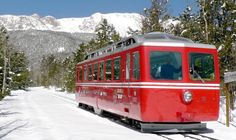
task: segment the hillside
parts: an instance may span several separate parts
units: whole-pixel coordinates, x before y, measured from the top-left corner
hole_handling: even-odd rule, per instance
[[[17,51],[23,51],[26,55],[29,61],[29,65],[31,69],[38,69],[39,67],[40,62],[43,56],[47,56],[51,54],[53,54],[59,58],[64,58],[70,56],[75,50],[79,48],[79,44],[83,42],[87,42],[93,38],[95,37],[95,35],[90,33],[74,33],[58,32],[50,31],[30,30],[25,30],[20,31],[13,31],[9,32],[9,36],[10,44],[14,44],[13,45]]]

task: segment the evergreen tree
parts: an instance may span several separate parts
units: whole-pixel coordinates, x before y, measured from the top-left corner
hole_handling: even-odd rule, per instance
[[[89,46],[89,44],[87,45],[83,43],[81,45],[80,43],[79,49],[75,50],[77,51],[73,53],[74,62],[76,63],[80,62],[84,60],[86,55],[86,51]]]
[[[175,20],[177,20],[180,22],[174,27],[175,29],[171,32],[174,34],[178,36],[180,36],[192,39],[194,41],[200,42],[204,39],[204,35],[201,34],[204,32],[201,32],[201,27],[197,19],[198,19],[198,16],[192,12],[192,8],[189,6],[187,6],[183,13]]]
[[[63,62],[63,66],[65,71],[64,78],[64,85],[63,90],[65,90],[69,92],[74,92],[75,90],[75,65],[73,59],[71,57],[67,57]]]
[[[168,0],[152,0],[152,4],[150,8],[144,8],[144,17],[142,21],[142,33],[155,32],[163,32],[164,30],[162,26],[162,22],[169,18],[169,15],[167,13],[167,8]]]
[[[96,38],[94,43],[96,43],[93,45],[97,46],[92,50],[94,50],[107,46],[107,45],[117,41],[120,40],[120,36],[116,31],[113,25],[108,24],[108,21],[105,19],[103,19],[101,23],[102,24],[100,24],[96,27],[95,32],[97,36],[97,38]],[[92,43],[91,41],[90,43]]]
[[[40,67],[40,72],[41,72],[40,76],[41,74],[40,79],[40,85],[44,86],[45,87],[49,87],[49,81],[48,76],[49,66],[47,64],[47,58],[44,56],[43,56]]]
[[[14,53],[10,54],[10,72],[12,79],[12,81],[11,85],[12,89],[16,90],[17,89],[26,89],[30,84],[30,79],[29,75],[28,62],[26,57],[25,56],[23,52],[22,53],[16,52],[12,52]]]
[[[221,76],[223,79],[223,75],[225,71],[229,71],[236,70],[235,53],[235,49],[232,47],[235,45],[236,39],[236,27],[235,22],[236,14],[235,9],[236,11],[236,0],[200,0],[198,1],[200,8],[200,10],[198,20],[202,29],[204,36],[204,38],[202,42],[216,45],[217,48],[219,48],[220,64]]]
[[[5,96],[10,94],[11,89],[24,89],[28,87],[30,82],[29,77],[29,70],[27,67],[28,65],[27,60],[24,54],[25,53],[20,53],[14,50],[11,44],[10,46],[8,42],[7,30],[3,27],[1,27],[0,30],[0,82],[0,89],[1,87],[0,99],[4,97]]]
[[[96,39],[92,39],[86,44],[84,43],[80,44],[79,49],[75,50],[77,51],[73,53],[73,57],[71,58],[66,59],[63,64],[67,64],[67,72],[68,72],[65,76],[65,88],[66,90],[71,92],[75,91],[75,82],[76,74],[75,72],[76,68],[76,64],[84,60],[85,57],[87,52],[90,52],[99,49],[108,45],[113,42],[116,42],[121,39],[120,38],[119,34],[118,34],[113,26],[114,25],[109,25],[106,19],[103,19],[101,24],[98,26],[97,27],[95,31],[97,36],[97,38]]]
[[[57,59],[53,56],[50,56],[49,59],[49,71],[48,75],[49,73],[48,77],[50,80],[50,85],[57,87],[62,87],[62,86],[64,82],[63,83],[62,67],[61,60]],[[52,60],[53,58],[53,61],[50,61],[50,59]]]
[[[101,23],[97,26],[95,31],[97,36],[97,38],[96,39],[92,39],[86,44],[84,43],[80,44],[79,49],[75,50],[77,51],[73,53],[73,57],[71,58],[66,59],[63,63],[65,65],[67,73],[64,78],[65,78],[65,90],[69,91],[70,92],[74,92],[75,90],[76,74],[75,69],[76,71],[76,64],[84,60],[85,57],[87,52],[90,52],[99,49],[119,40],[120,40],[120,36],[119,35],[116,31],[113,25],[109,25],[106,19],[103,19]]]
[[[75,70],[76,72],[76,64],[84,60],[86,53],[86,49],[88,49],[88,45],[86,45],[84,43],[80,44],[80,45],[79,49],[75,50],[77,51],[73,53],[73,58],[68,58],[62,63],[67,66],[66,67],[67,74],[65,76],[65,87],[66,91],[73,92],[75,91],[76,74]],[[94,42],[92,39],[90,42]]]
[[[82,43],[77,51],[73,53],[73,56],[65,58],[64,60],[57,59],[54,55],[51,55],[47,57],[44,56],[41,62],[41,85],[45,87],[53,86],[55,87],[62,88],[62,90],[65,90],[69,92],[74,92],[75,90],[75,80],[76,76],[75,69],[76,64],[81,61],[84,60],[86,53],[87,47],[88,49],[88,43],[87,45],[83,43]]]
[[[62,87],[63,83],[63,76],[61,71],[62,63],[61,65],[61,60],[55,59],[57,58],[53,55],[51,55],[47,57],[43,57],[41,64],[41,77],[42,77],[41,81],[41,85],[45,86],[46,87],[53,86],[58,87]]]
[[[0,89],[1,87],[0,99],[1,99],[5,96],[10,94],[10,84],[11,80],[9,72],[9,62],[7,58],[8,58],[7,54],[8,46],[8,37],[6,28],[2,27],[0,27]]]
[[[138,30],[133,30],[132,28],[128,27],[128,29],[127,34],[132,36],[133,35],[137,35],[142,33]]]

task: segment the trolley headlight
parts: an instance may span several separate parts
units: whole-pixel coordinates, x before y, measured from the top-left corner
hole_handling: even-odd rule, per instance
[[[192,100],[193,99],[192,94],[190,91],[184,91],[183,96],[183,98],[186,103],[190,103]]]

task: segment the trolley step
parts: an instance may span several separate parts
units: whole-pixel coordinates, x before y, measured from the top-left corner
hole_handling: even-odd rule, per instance
[[[141,131],[144,132],[196,132],[205,131],[207,130],[206,125],[206,123],[141,123]]]

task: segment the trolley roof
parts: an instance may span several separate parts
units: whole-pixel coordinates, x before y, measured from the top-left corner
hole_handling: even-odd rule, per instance
[[[168,47],[188,47],[199,48],[216,49],[215,46],[206,44],[195,43],[191,40],[186,38],[174,36],[175,35],[159,32],[152,32],[147,34],[141,35],[137,35],[129,37],[124,38],[119,41],[108,46],[95,51],[90,53],[86,56],[86,59],[94,59],[100,57],[105,56],[112,53],[121,51],[136,47],[141,45],[145,46]]]

